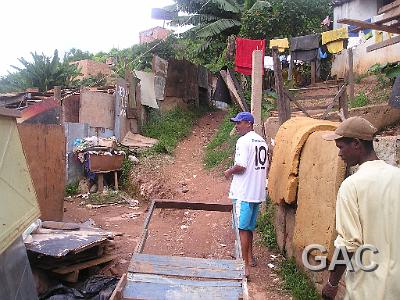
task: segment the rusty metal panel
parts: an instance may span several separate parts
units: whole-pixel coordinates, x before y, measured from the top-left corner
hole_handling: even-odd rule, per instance
[[[79,123],[79,117],[80,95],[70,95],[62,101],[63,110],[64,122]]]
[[[114,156],[106,155],[102,155],[90,154],[89,157],[89,167],[92,172],[107,172],[119,170],[122,168],[123,158],[124,160],[124,155],[112,155]]]
[[[44,220],[50,220],[61,221],[63,216],[63,207],[64,193],[66,178],[66,165],[65,161],[66,157],[66,140],[63,126],[57,125],[33,124],[19,124],[18,128],[21,138],[22,145],[27,161],[37,196],[40,209],[41,218]]]
[[[19,135],[15,118],[0,115],[0,150],[0,189],[1,193],[0,198],[0,254],[9,247],[22,233],[39,215],[39,208],[37,202],[35,191],[27,163],[25,159]]]
[[[115,97],[116,96],[100,92],[94,92],[83,89],[81,92],[79,119],[79,123],[86,123],[93,127],[102,127],[112,129],[114,128],[115,101]]]

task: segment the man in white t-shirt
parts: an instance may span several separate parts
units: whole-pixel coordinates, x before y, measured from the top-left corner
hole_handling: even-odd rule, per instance
[[[252,248],[253,242],[253,232],[255,229],[257,216],[260,203],[266,200],[266,175],[268,168],[268,147],[264,139],[253,130],[254,118],[252,114],[248,112],[240,112],[236,117],[230,119],[235,123],[235,128],[241,137],[237,141],[236,146],[234,166],[226,170],[224,174],[227,179],[233,176],[228,197],[232,199],[238,220],[238,225],[241,244],[242,254],[245,264],[245,275],[249,276],[249,269],[250,265],[255,265]]]

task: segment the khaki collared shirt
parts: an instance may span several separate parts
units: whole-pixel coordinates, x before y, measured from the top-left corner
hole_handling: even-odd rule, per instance
[[[374,245],[379,251],[378,255],[369,251],[364,252],[362,259],[365,266],[373,262],[379,265],[374,272],[366,272],[356,267],[354,255],[351,262],[357,271],[346,273],[346,299],[370,299],[379,300],[400,299],[400,169],[379,160],[365,162],[361,165],[356,173],[349,177],[342,183],[337,196],[336,215],[336,228],[338,235],[335,241],[335,247],[344,246],[350,252],[355,252],[359,246],[367,244]]]

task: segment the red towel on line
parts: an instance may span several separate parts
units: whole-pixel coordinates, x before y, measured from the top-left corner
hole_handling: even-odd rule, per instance
[[[262,56],[264,61],[265,49],[265,40],[257,40],[245,39],[237,37],[236,40],[236,48],[235,67],[235,71],[239,72],[245,75],[251,75],[252,71],[252,54],[254,50],[262,50],[263,54]],[[261,67],[263,69],[263,61]]]

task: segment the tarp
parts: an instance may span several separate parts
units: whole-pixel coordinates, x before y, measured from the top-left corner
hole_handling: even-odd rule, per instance
[[[141,71],[134,71],[136,76],[136,77],[140,79],[141,99],[141,104],[152,108],[159,109],[159,107],[156,100],[155,90],[155,86],[154,81],[155,81],[155,77],[153,73]]]

